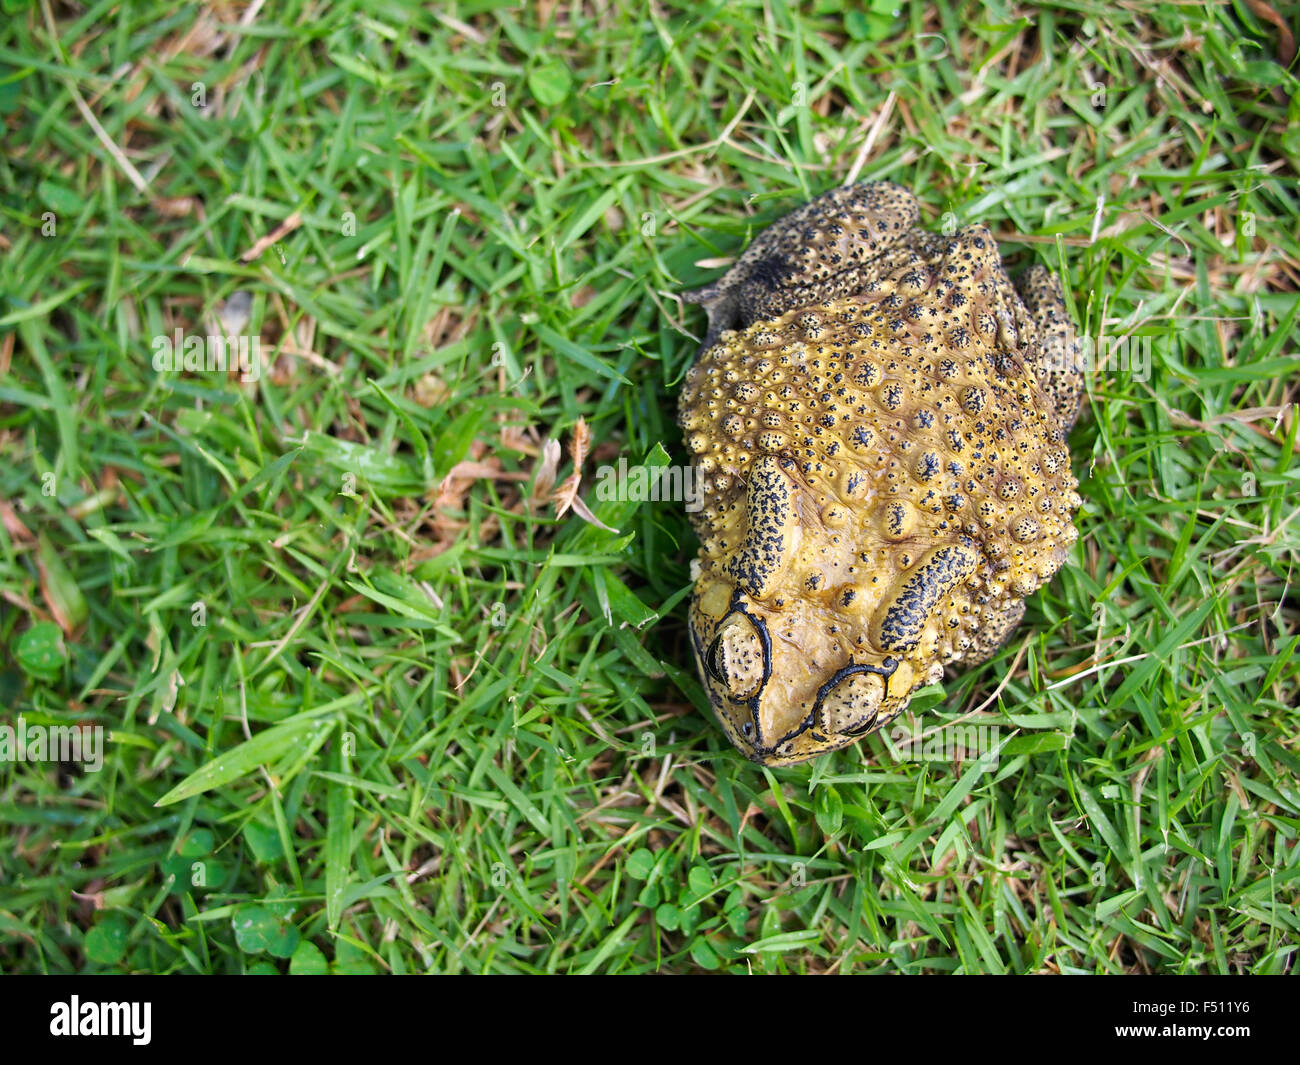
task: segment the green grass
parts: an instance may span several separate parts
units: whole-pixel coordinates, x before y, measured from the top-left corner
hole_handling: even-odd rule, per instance
[[[552,5],[549,15],[473,2],[435,14],[409,3],[274,4],[240,27],[244,4],[106,3],[77,9],[7,0],[0,35],[0,685],[8,723],[100,725],[113,732],[101,772],[24,761],[0,765],[0,966],[6,971],[236,971],[1279,972],[1294,968],[1300,902],[1296,390],[1300,116],[1278,29],[1244,4],[1018,5],[913,5],[882,25],[774,3]],[[684,630],[694,539],[680,503],[599,503],[591,486],[601,462],[685,461],[674,404],[704,316],[679,302],[768,220],[856,173],[900,181],[918,192],[928,225],[988,223],[1014,269],[1042,260],[1060,272],[1085,332],[1149,343],[1150,376],[1100,367],[1070,442],[1084,498],[1078,547],[1000,655],[917,702],[917,729],[954,720],[997,727],[1006,743],[997,766],[897,760],[882,736],[800,768],[765,772],[734,755],[706,710]],[[200,332],[236,290],[252,296],[250,327],[275,365],[259,379],[153,371],[152,338]],[[582,493],[611,534],[537,496],[541,441],[568,440],[581,418],[593,431]],[[24,634],[52,619],[69,631],[51,646]],[[299,222],[250,262],[240,257],[287,221]],[[474,476],[438,486],[461,460]]]

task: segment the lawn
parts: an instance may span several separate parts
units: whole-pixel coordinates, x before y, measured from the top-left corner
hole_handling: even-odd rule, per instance
[[[0,765],[0,968],[7,972],[1284,972],[1296,967],[1300,878],[1297,316],[1300,312],[1300,86],[1293,74],[1299,5],[1217,3],[876,5],[845,17],[833,3],[418,5],[401,0],[321,4],[2,2],[0,36],[0,722],[18,731],[72,726],[103,739],[102,762],[14,757]],[[1014,273],[1037,261],[1061,273],[1073,318],[1098,353],[1071,448],[1083,498],[1078,545],[998,656],[923,692],[905,726],[794,769],[767,770],[740,759],[712,719],[692,661],[685,619],[696,543],[682,502],[598,498],[600,466],[684,463],[675,399],[705,323],[680,294],[714,279],[761,226],[839,182],[887,177],[916,191],[927,227],[988,224]],[[172,367],[189,337],[245,336],[248,373]],[[973,759],[897,739],[952,724],[994,739],[991,758]]]

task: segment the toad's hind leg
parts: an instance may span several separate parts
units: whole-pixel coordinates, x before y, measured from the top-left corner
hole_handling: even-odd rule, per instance
[[[869,279],[863,267],[877,256],[903,243],[919,221],[919,204],[908,190],[890,182],[864,182],[832,189],[766,227],[719,281],[683,296],[686,301],[703,305],[709,317],[708,330],[701,351],[713,345],[724,330],[745,328],[756,322],[774,319],[793,309],[813,307],[825,300],[852,295]]]
[[[1080,407],[1084,385],[1082,348],[1066,311],[1061,286],[1057,277],[1041,265],[1035,265],[1017,280],[1016,287],[1039,334],[1039,351],[1027,360],[1034,367],[1041,388],[1051,401],[1058,415],[1063,430],[1067,430],[1075,423]]]

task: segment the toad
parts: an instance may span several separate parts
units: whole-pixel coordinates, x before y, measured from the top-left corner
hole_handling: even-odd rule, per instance
[[[918,688],[941,681],[947,666],[978,664],[992,655],[1021,621],[1028,597],[1061,567],[1078,535],[1072,519],[1081,502],[1065,438],[1078,413],[1083,385],[1079,347],[1056,277],[1039,265],[1012,283],[990,231],[977,224],[944,236],[919,229],[919,204],[909,191],[889,182],[865,182],[830,191],[766,228],[719,281],[685,297],[708,312],[708,332],[680,392],[679,420],[702,489],[703,505],[692,517],[702,545],[688,623],[701,677],[715,714],[736,748],[761,765],[785,766],[852,743],[900,715]]]

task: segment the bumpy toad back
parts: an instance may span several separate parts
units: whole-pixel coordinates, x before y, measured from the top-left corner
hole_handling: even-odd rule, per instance
[[[1039,267],[1024,275],[1019,292],[1005,275],[996,243],[982,225],[943,237],[914,228],[920,212],[910,192],[888,183],[866,183],[830,192],[766,229],[720,281],[693,295],[709,312],[710,333],[682,388],[679,419],[702,481],[705,503],[694,519],[702,546],[689,623],[702,678],[722,726],[742,753],[767,765],[790,764],[849,743],[895,718],[918,687],[941,680],[946,664],[979,662],[994,652],[1020,621],[1026,598],[1059,569],[1078,534],[1071,520],[1080,502],[1065,439],[1082,395],[1077,346],[1056,279]]]

